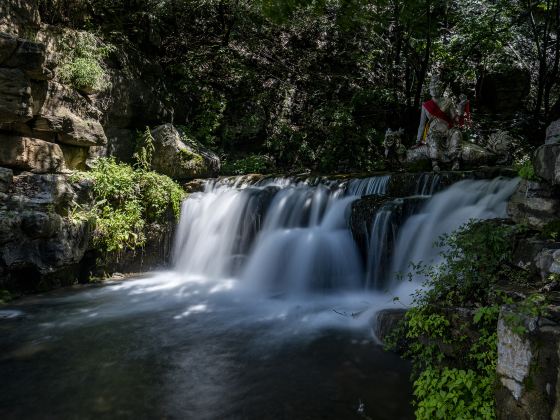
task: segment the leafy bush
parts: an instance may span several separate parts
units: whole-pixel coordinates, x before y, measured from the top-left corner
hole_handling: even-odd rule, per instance
[[[185,194],[181,187],[168,177],[154,172],[141,169],[135,169],[128,165],[115,162],[114,158],[101,158],[96,161],[91,172],[81,172],[75,175],[79,178],[87,178],[92,180],[95,203],[91,211],[85,214],[81,213],[75,214],[76,218],[92,217],[95,221],[94,246],[104,252],[120,252],[126,249],[133,249],[143,246],[145,240],[144,229],[149,224],[156,223],[165,223],[171,214],[178,220],[180,212],[180,206]]]
[[[236,160],[232,162],[225,162],[222,168],[222,173],[230,175],[240,175],[254,173],[270,173],[270,171],[274,169],[271,160],[268,156],[260,155],[250,155],[242,159]]]
[[[135,166],[140,169],[146,170],[146,171],[151,169],[151,164],[153,156],[155,149],[154,143],[154,139],[148,125],[143,132],[139,131],[136,134],[136,143],[135,152],[133,156],[136,162]]]
[[[107,45],[103,45],[94,35],[88,32],[76,32],[72,38],[66,38],[63,42],[63,51],[66,55],[62,64],[59,70],[59,75],[62,81],[81,91],[88,93],[105,90],[109,85],[108,77],[101,61],[109,54],[113,47]]]
[[[415,273],[425,275],[424,290],[416,294],[413,307],[408,311],[403,324],[394,333],[406,336],[408,347],[406,353],[413,363],[415,405],[417,419],[449,418],[466,419],[477,418],[494,419],[494,385],[496,377],[497,349],[497,323],[501,305],[513,303],[511,299],[495,287],[503,280],[509,284],[526,282],[528,274],[510,263],[513,251],[514,236],[520,234],[524,228],[491,221],[471,221],[450,235],[443,236],[437,245],[442,247],[443,263],[436,267],[419,264],[415,265]],[[395,343],[402,339],[393,336],[390,342]]]
[[[518,171],[519,176],[525,180],[534,181],[538,181],[538,177],[535,173],[534,167],[531,159],[529,155],[524,155],[520,160],[515,163],[515,167]]]

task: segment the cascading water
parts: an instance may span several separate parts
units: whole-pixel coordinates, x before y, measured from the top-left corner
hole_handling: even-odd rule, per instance
[[[383,195],[391,177],[383,176],[338,183],[313,183],[282,179],[271,179],[252,184],[244,182],[216,183],[208,184],[205,192],[191,195],[184,204],[174,250],[175,270],[183,275],[203,278],[236,278],[243,289],[275,296],[306,293],[311,291],[381,289],[394,285],[395,272],[405,272],[410,261],[432,262],[439,252],[433,248],[433,243],[441,234],[450,232],[472,218],[505,217],[506,201],[517,185],[517,180],[499,178],[492,181],[462,181],[430,198],[426,197],[439,187],[439,175],[423,175],[417,182],[416,192],[424,197],[400,199],[388,202],[378,210],[373,220],[366,261],[362,261],[359,251],[348,226],[348,216],[351,203],[362,195]]]
[[[504,216],[506,199],[516,186],[516,180],[465,181],[429,198],[432,180],[420,181],[417,196],[397,199],[382,196],[366,198],[362,203],[381,206],[367,209],[370,224],[369,256],[360,253],[348,226],[357,208],[350,205],[360,195],[385,194],[389,177],[350,181],[267,179],[256,181],[248,177],[208,183],[204,193],[191,194],[184,204],[174,246],[175,270],[94,287],[73,289],[17,302],[1,311],[0,374],[10,386],[0,394],[0,418],[87,418],[119,415],[132,418],[185,418],[208,419],[237,418],[343,418],[413,419],[409,366],[396,356],[375,345],[370,329],[373,315],[380,310],[405,303],[417,284],[405,282],[385,293],[392,269],[401,271],[408,259],[426,260],[434,255],[430,244],[439,234],[450,230],[472,217]],[[402,298],[396,304],[393,295]]]
[[[464,180],[433,196],[418,213],[409,217],[404,225],[400,228],[392,264],[392,272],[404,274],[409,271],[410,262],[432,264],[437,264],[439,260],[439,250],[434,246],[434,242],[443,234],[450,233],[472,219],[485,219],[506,217],[507,200],[514,192],[518,184],[518,179],[497,178],[491,181],[473,180]]]

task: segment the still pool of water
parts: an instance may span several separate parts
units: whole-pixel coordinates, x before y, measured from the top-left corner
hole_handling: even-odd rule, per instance
[[[236,291],[235,281],[207,282],[200,279],[185,279],[168,272],[151,277],[98,286],[64,290],[23,299],[0,310],[0,419],[90,419],[97,418],[173,419],[412,419],[409,363],[384,350],[375,342],[371,329],[372,308],[386,305],[387,296],[370,294],[308,297],[304,299],[260,298]]]

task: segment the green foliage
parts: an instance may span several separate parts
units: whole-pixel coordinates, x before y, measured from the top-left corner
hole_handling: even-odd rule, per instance
[[[147,171],[151,169],[151,165],[153,156],[155,150],[154,141],[150,128],[147,126],[143,132],[137,131],[136,136],[136,143],[135,152],[133,156],[135,160],[135,166],[139,169]]]
[[[529,156],[525,156],[517,162],[516,162],[515,166],[518,171],[519,176],[524,179],[530,181],[538,181],[538,176],[536,175],[534,167],[532,161]]]
[[[10,302],[13,298],[12,294],[8,291],[3,289],[0,289],[0,305]]]
[[[424,289],[414,297],[414,305],[407,313],[399,334],[404,334],[409,345],[406,353],[413,361],[416,414],[418,419],[449,418],[471,419],[476,418],[495,419],[493,394],[497,359],[497,323],[501,305],[511,303],[511,299],[495,289],[502,280],[511,284],[526,281],[527,274],[510,263],[513,251],[514,236],[523,231],[522,227],[500,224],[493,221],[471,221],[450,235],[444,235],[437,244],[442,250],[443,262],[437,266],[415,265],[415,273],[425,276]],[[392,342],[398,341],[398,337],[393,337]]]
[[[59,75],[62,81],[72,86],[77,89],[87,93],[104,90],[109,86],[108,79],[103,63],[103,59],[113,50],[113,47],[102,44],[100,40],[91,33],[87,32],[73,32],[63,40],[63,49],[65,56],[63,61],[59,69]]]
[[[447,368],[440,369],[434,368],[427,368],[414,383],[414,395],[419,402],[415,413],[418,420],[446,419],[495,419],[493,397],[494,385],[493,378],[477,374],[472,370],[453,369]]]
[[[551,239],[556,241],[556,240],[560,239],[560,218],[559,220],[555,220],[548,223],[542,228],[541,232],[541,236],[546,239]]]
[[[222,171],[224,174],[231,175],[256,174],[265,174],[270,173],[274,166],[271,164],[271,160],[268,156],[260,155],[250,155],[244,158],[230,162],[226,161],[222,167]]]
[[[168,177],[154,172],[141,169],[134,169],[129,165],[118,163],[112,158],[107,159],[101,158],[96,161],[91,172],[80,172],[74,177],[93,179],[93,188],[95,203],[90,211],[76,211],[73,218],[77,220],[91,218],[95,221],[94,246],[104,252],[120,252],[126,249],[133,249],[143,246],[145,239],[144,230],[147,225],[153,223],[165,223],[171,214],[178,219],[180,211],[180,205],[185,195],[181,187]]]

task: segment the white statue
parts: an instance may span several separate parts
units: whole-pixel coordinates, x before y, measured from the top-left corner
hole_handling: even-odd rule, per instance
[[[462,133],[459,127],[464,124],[466,112],[468,119],[469,109],[469,103],[465,95],[460,96],[458,106],[452,100],[444,96],[445,86],[434,76],[429,87],[432,99],[422,104],[420,123],[417,136],[417,153],[424,153],[432,162],[433,171],[440,172],[439,162],[452,162],[452,170],[458,170],[460,166]]]

